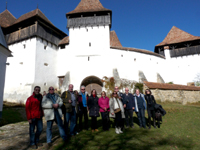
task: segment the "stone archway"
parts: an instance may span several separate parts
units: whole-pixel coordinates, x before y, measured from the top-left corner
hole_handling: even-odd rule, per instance
[[[100,95],[102,91],[103,84],[100,78],[99,78],[95,76],[89,76],[84,79],[83,80],[80,86],[83,85],[86,87],[86,90],[90,96],[91,93],[91,90],[94,89],[96,90],[98,95]]]

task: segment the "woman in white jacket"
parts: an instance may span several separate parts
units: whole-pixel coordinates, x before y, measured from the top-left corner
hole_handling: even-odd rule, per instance
[[[112,97],[109,102],[110,108],[110,117],[115,118],[115,131],[118,135],[119,134],[124,132],[121,130],[123,123],[122,117],[123,118],[125,118],[123,103],[122,102],[119,98],[117,92],[113,92],[112,95]]]

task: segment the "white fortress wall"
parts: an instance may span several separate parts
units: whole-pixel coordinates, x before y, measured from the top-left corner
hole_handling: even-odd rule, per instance
[[[180,84],[187,85],[188,82],[193,82],[197,74],[200,73],[200,69],[198,66],[199,63],[200,65],[200,56],[196,54],[194,55],[190,55],[186,56],[178,57],[171,58],[169,54],[169,50],[165,50],[165,55],[167,54],[168,57],[166,57],[165,66],[166,69],[163,69],[163,78],[166,79],[166,82],[172,82],[175,84]]]
[[[5,87],[4,94],[4,100],[6,100],[12,102],[18,102],[26,100],[30,95],[32,91],[32,85],[34,81],[35,73],[35,67],[36,47],[36,38],[33,38],[26,40],[13,44],[9,45],[9,48],[12,52],[13,57],[9,57],[6,62],[10,63],[9,67],[7,64],[6,73]]]
[[[128,51],[115,49],[111,49],[113,56],[114,59],[115,57],[115,61],[118,65],[117,67],[120,77],[123,78],[131,80],[135,80],[135,81],[139,82],[139,71],[142,71],[145,75],[148,81],[153,82],[157,82],[157,73],[160,73],[161,75],[162,70],[162,66],[164,63],[165,59],[152,55],[136,52],[132,51]]]
[[[33,86],[37,86],[37,85],[41,87],[41,92],[46,91],[48,91],[48,88],[51,86],[58,88],[57,68],[57,59],[58,47],[55,45],[50,43],[45,40],[40,39],[42,38],[37,38],[36,45],[36,50],[35,75],[34,82]]]

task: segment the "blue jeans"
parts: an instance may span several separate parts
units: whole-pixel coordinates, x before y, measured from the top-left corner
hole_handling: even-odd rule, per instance
[[[32,119],[32,123],[30,124],[29,122],[29,127],[30,141],[30,145],[36,145],[39,141],[39,136],[41,135],[43,128],[43,124],[42,119],[34,118],[36,119]],[[37,130],[35,134],[35,131],[35,127],[37,127]]]
[[[142,127],[146,127],[145,114],[145,109],[143,109],[139,108],[139,112],[137,112],[137,114],[140,126],[140,127],[144,126]]]
[[[63,123],[58,111],[59,110],[54,110],[55,119],[53,120],[51,120],[47,121],[47,127],[46,131],[47,137],[47,143],[51,143],[52,141],[51,142],[52,136],[52,130],[53,122],[55,121],[57,123],[59,130],[60,135],[65,142],[67,139],[67,137],[65,133]]]
[[[68,113],[66,113],[66,132],[68,132],[68,131],[69,121],[70,123],[70,135],[74,135],[76,124],[76,112],[75,107],[72,107],[72,112]]]

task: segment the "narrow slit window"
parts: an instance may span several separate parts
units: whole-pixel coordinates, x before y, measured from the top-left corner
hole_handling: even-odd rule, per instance
[[[90,57],[88,57],[88,61],[90,61]]]
[[[23,44],[24,50],[26,48],[26,44]]]
[[[46,44],[44,47],[45,51],[47,48]]]
[[[44,63],[44,66],[48,66],[48,63]]]
[[[89,44],[89,47],[91,47],[91,41]]]

